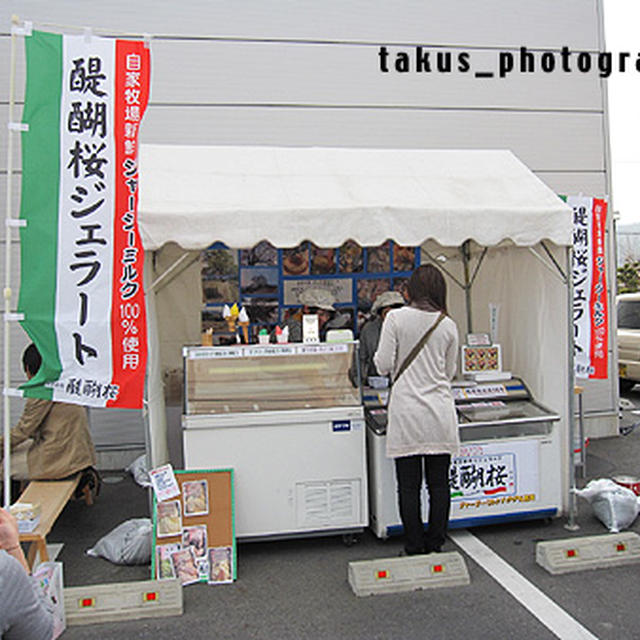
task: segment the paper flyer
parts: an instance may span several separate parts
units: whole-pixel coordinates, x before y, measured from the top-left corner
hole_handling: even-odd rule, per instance
[[[171,464],[166,464],[149,471],[149,476],[157,498],[159,503],[177,496],[181,493]]]

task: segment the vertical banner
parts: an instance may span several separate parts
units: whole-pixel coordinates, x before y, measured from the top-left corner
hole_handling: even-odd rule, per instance
[[[608,378],[608,316],[605,241],[607,203],[601,199],[579,196],[569,196],[566,201],[573,209],[574,230],[573,237],[574,254],[572,271],[574,292],[573,307],[574,340],[575,348],[575,372],[577,377],[596,379]]]
[[[29,128],[22,135],[23,178],[20,217],[27,222],[21,230],[21,284],[18,309],[25,316],[21,324],[39,349],[44,361],[37,375],[23,386],[24,395],[100,407],[141,408],[146,366],[146,325],[143,285],[143,251],[137,225],[138,182],[138,132],[149,97],[150,55],[143,42],[80,36],[65,36],[36,31],[26,38],[27,80],[23,121]]]

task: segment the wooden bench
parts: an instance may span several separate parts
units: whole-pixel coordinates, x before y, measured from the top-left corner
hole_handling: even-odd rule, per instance
[[[69,479],[46,481],[31,481],[18,500],[23,503],[35,503],[41,506],[40,522],[34,531],[20,534],[19,538],[21,543],[30,543],[27,559],[30,568],[33,568],[36,552],[39,552],[40,562],[49,560],[46,544],[46,537],[50,532],[58,517],[75,492],[81,477],[80,473]],[[92,504],[92,496],[87,487],[83,494],[87,504]]]

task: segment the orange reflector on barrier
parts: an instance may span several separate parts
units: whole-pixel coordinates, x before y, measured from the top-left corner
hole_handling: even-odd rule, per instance
[[[148,592],[143,594],[143,601],[146,602],[158,601],[158,596],[157,592]]]
[[[95,599],[93,598],[84,598],[79,601],[79,604],[80,608],[94,607],[95,605]]]
[[[379,570],[376,575],[377,579],[387,579],[389,576],[388,571],[384,570]]]

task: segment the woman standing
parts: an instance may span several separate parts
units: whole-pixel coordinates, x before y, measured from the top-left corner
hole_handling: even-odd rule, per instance
[[[457,326],[446,314],[446,283],[440,270],[432,265],[421,265],[412,274],[408,283],[409,305],[389,312],[385,319],[374,360],[379,373],[391,375],[393,386],[389,406],[386,455],[395,459],[400,514],[405,534],[405,552],[409,555],[439,551],[444,543],[450,508],[449,471],[451,456],[458,452],[459,440],[456,416],[450,381],[455,374],[458,346]],[[429,497],[428,531],[425,536],[421,513],[420,491],[425,474]]]

